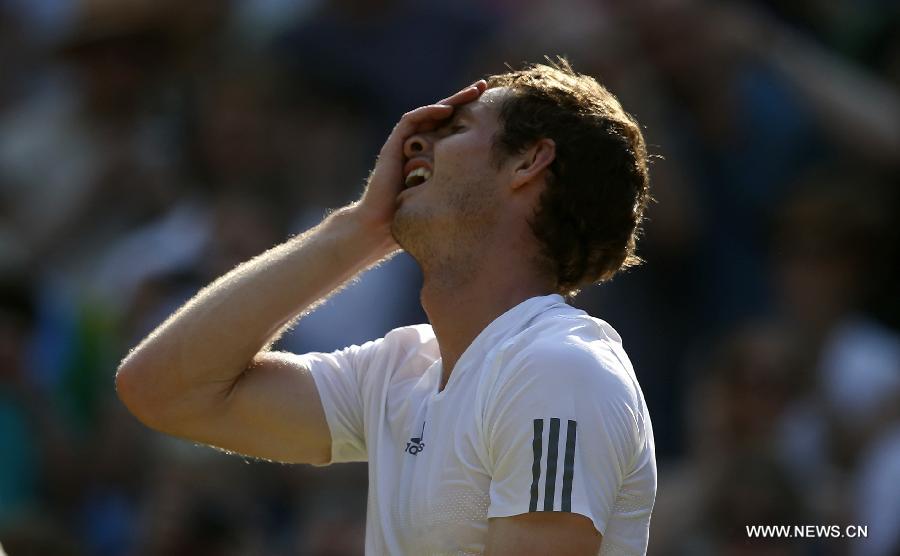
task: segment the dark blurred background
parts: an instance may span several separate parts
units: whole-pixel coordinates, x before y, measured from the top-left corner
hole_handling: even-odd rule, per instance
[[[611,323],[624,337],[653,416],[660,468],[658,501],[651,528],[650,554],[801,554],[900,555],[900,246],[900,9],[894,0],[704,1],[694,0],[463,0],[458,2],[383,0],[0,0],[0,541],[10,555],[362,555],[367,478],[363,464],[320,469],[249,461],[153,433],[136,422],[114,396],[113,371],[127,350],[202,286],[238,263],[319,221],[327,211],[357,198],[382,140],[402,112],[441,97],[480,77],[553,54],[566,54],[578,70],[599,77],[641,122],[653,154],[652,181],[655,198],[639,250],[647,264],[577,297],[576,304]],[[425,320],[417,298],[420,275],[411,260],[402,255],[366,276],[298,325],[281,343],[283,349],[325,351],[379,337],[392,327]],[[867,525],[866,540],[750,540],[744,527],[755,524]]]

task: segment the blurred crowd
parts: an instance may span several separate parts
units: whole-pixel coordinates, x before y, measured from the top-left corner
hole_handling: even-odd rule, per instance
[[[900,233],[893,221],[900,208],[900,6],[891,0],[705,2],[700,0],[295,0],[0,0],[0,542],[9,555],[317,555],[362,555],[367,477],[364,464],[318,468],[251,461],[153,433],[136,422],[115,397],[113,375],[118,362],[133,345],[201,287],[236,264],[317,223],[329,211],[357,198],[380,145],[397,117],[492,72],[559,53],[606,84],[641,123],[654,158],[651,175],[655,199],[639,248],[646,264],[578,296],[573,303],[610,322],[624,336],[653,417],[660,469],[657,505],[651,527],[650,555],[801,554],[900,555]],[[280,343],[281,350],[326,351],[379,337],[392,328],[426,319],[418,303],[419,269],[405,254],[371,272],[297,325]],[[867,539],[748,539],[745,525],[867,525]]]

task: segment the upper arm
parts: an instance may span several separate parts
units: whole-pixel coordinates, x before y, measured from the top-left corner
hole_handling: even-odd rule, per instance
[[[326,464],[331,462],[364,461],[367,455],[364,427],[364,389],[372,387],[371,376],[386,377],[386,373],[368,373],[374,359],[379,361],[378,368],[387,368],[381,357],[386,338],[348,347],[331,353],[310,353],[302,355],[282,352],[261,352],[256,355],[245,370],[234,380],[198,384],[157,387],[153,382],[155,374],[140,367],[139,362],[131,361],[126,369],[120,368],[116,381],[119,396],[126,405],[144,424],[162,432],[250,456],[288,463]]]
[[[485,556],[524,556],[552,554],[559,556],[593,556],[599,553],[602,537],[596,529],[590,519],[578,514],[558,512],[554,513],[527,513],[509,517],[489,519]]]
[[[245,455],[288,463],[326,463],[330,461],[331,437],[320,397],[312,374],[304,358],[285,353],[263,352],[256,356],[245,372],[209,406],[209,411],[200,412],[183,424],[181,430],[172,431],[176,435]]]

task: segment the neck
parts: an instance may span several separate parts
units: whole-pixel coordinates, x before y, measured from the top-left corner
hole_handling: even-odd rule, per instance
[[[442,358],[442,379],[440,389],[444,388],[454,367],[463,353],[482,330],[498,317],[523,301],[532,297],[553,293],[554,289],[547,280],[523,269],[519,273],[495,262],[493,265],[481,267],[499,271],[484,270],[475,274],[456,276],[442,272],[439,279],[427,272],[421,294],[421,302],[437,338]]]

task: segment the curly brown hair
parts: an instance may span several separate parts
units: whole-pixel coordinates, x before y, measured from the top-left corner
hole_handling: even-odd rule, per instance
[[[641,263],[634,251],[644,211],[650,199],[647,149],[639,126],[634,118],[624,111],[616,97],[590,76],[576,73],[564,57],[544,64],[532,64],[524,69],[491,76],[487,80],[489,88],[504,87],[511,89],[498,110],[501,128],[494,140],[494,158],[499,163],[508,155],[522,152],[543,137],[555,141],[555,160],[551,163],[539,204],[530,225],[541,245],[543,262],[555,273],[558,293],[574,297],[583,286],[608,280],[620,270]]]

